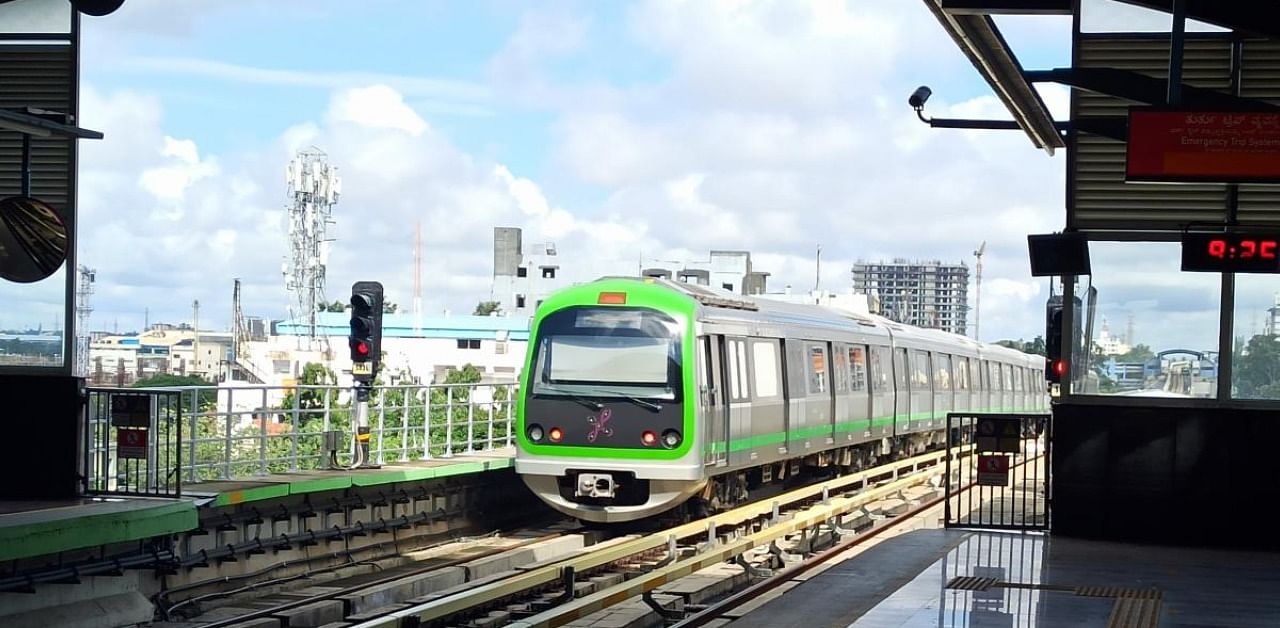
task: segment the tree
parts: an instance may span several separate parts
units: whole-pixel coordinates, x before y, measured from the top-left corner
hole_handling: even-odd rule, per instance
[[[318,310],[322,312],[333,312],[340,313],[346,311],[347,305],[338,299],[333,302],[328,304],[324,303],[319,304]]]
[[[192,395],[199,394],[197,406],[202,409],[212,406],[216,401],[216,389],[212,383],[196,375],[177,375],[162,373],[135,381],[131,387],[136,388],[171,388],[208,387],[197,392],[185,391],[181,395],[181,402],[184,411],[192,411]]]
[[[1117,363],[1145,363],[1156,356],[1150,347],[1144,344],[1137,344],[1127,352],[1116,357]]]
[[[1280,399],[1280,339],[1267,335],[1257,335],[1250,339],[1242,355],[1238,357],[1235,363],[1234,384],[1238,389],[1237,394],[1242,397]]]
[[[384,301],[383,306],[383,314],[393,314],[397,312],[398,308],[398,304],[388,301]]]
[[[473,315],[480,316],[488,316],[500,310],[500,303],[496,301],[481,301],[476,306],[473,312]]]

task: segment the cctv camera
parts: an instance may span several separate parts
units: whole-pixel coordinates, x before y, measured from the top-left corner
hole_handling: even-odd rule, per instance
[[[922,109],[932,93],[930,88],[926,86],[921,86],[915,90],[909,99],[909,104],[918,111]]]

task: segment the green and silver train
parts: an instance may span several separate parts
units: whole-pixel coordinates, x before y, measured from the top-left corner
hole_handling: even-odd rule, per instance
[[[1043,358],[941,331],[922,329],[817,305],[802,305],[738,295],[702,286],[651,278],[606,278],[560,291],[544,301],[534,316],[518,406],[516,469],[530,488],[554,509],[586,521],[609,523],[649,518],[687,503],[711,510],[740,504],[758,491],[813,467],[863,468],[892,457],[918,453],[945,441],[945,415],[954,409],[991,412],[1047,409]]]

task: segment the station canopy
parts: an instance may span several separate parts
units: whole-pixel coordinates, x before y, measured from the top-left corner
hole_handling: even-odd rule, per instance
[[[1039,149],[1067,149],[1066,227],[1100,238],[1173,234],[1197,227],[1280,228],[1280,162],[1280,3],[1239,0],[1116,0],[1127,4],[1168,13],[1181,9],[1187,18],[1225,29],[1220,32],[1082,32],[1078,6],[1090,0],[924,0],[940,23],[1010,111],[1018,125]],[[1023,69],[991,16],[997,14],[1073,15],[1071,68]],[[1055,121],[1031,85],[1040,82],[1056,82],[1070,87],[1070,121]],[[1180,89],[1169,90],[1170,70],[1181,73]]]

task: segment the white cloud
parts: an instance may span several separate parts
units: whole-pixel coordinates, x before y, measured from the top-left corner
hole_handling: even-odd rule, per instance
[[[407,106],[401,94],[386,85],[376,85],[371,87],[354,88],[340,91],[333,99],[327,116],[331,124],[351,123],[370,128],[398,129],[415,136],[421,135],[429,126],[414,110]]]

